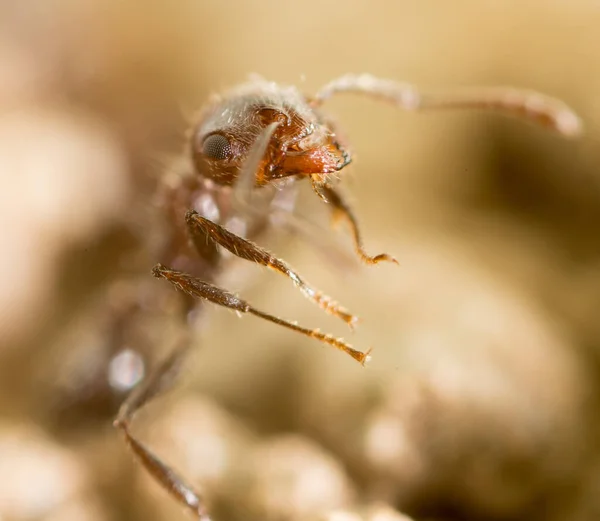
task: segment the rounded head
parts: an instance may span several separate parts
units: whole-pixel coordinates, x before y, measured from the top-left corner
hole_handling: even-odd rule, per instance
[[[202,111],[199,121],[193,129],[191,152],[195,168],[199,174],[221,185],[234,184],[242,169],[253,145],[264,133],[265,128],[272,123],[278,124],[269,140],[263,157],[256,172],[256,185],[263,185],[284,177],[314,174],[329,174],[340,170],[351,161],[349,153],[339,143],[331,127],[295,87],[284,87],[262,80],[256,80],[238,88],[215,100]]]

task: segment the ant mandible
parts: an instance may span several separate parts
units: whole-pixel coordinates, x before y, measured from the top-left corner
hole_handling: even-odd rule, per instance
[[[270,216],[277,211],[275,202],[294,189],[294,183],[307,177],[314,192],[331,207],[334,217],[344,219],[351,229],[356,252],[362,261],[370,265],[385,261],[397,263],[396,259],[386,253],[370,256],[364,249],[357,219],[335,182],[341,171],[353,160],[349,150],[336,134],[333,124],[320,111],[322,103],[337,93],[358,93],[388,102],[407,111],[462,108],[489,109],[521,117],[547,127],[567,137],[577,136],[582,128],[578,116],[559,100],[536,92],[503,87],[462,88],[454,92],[426,93],[410,84],[375,77],[368,74],[347,74],[328,83],[311,98],[303,96],[297,88],[256,79],[212,100],[200,114],[190,134],[187,145],[195,176],[177,186],[171,193],[172,210],[178,219],[184,207],[187,235],[176,233],[164,251],[170,267],[158,263],[152,271],[155,277],[164,279],[188,296],[188,306],[195,300],[211,302],[241,313],[249,313],[311,337],[342,350],[363,365],[369,359],[369,353],[356,350],[342,340],[314,329],[308,329],[255,308],[246,301],[212,283],[221,264],[219,245],[236,256],[270,268],[287,276],[304,295],[325,310],[353,327],[358,319],[331,299],[311,286],[286,263],[241,235],[254,238],[267,228]],[[136,457],[153,477],[175,498],[186,506],[198,519],[209,520],[209,515],[201,495],[133,435],[130,427],[135,413],[152,398],[173,384],[189,346],[189,340],[181,343],[133,391],[123,404],[114,423],[121,431]],[[235,233],[226,226],[234,220],[243,227],[241,233]],[[265,198],[259,195],[269,187],[279,189]]]

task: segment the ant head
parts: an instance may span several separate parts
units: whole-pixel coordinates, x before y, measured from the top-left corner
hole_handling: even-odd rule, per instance
[[[278,179],[292,176],[325,175],[339,171],[351,161],[350,155],[337,140],[331,126],[294,87],[281,87],[274,83],[261,80],[242,86],[222,98],[217,99],[201,114],[200,121],[193,130],[191,152],[195,167],[199,174],[221,185],[231,185],[235,183],[254,150],[259,149],[261,153],[256,165],[252,165],[257,186],[266,185]]]

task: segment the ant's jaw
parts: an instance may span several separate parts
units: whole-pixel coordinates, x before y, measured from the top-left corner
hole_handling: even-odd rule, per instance
[[[291,152],[286,155],[278,168],[274,170],[275,177],[279,178],[291,176],[326,175],[338,172],[351,163],[352,159],[350,153],[342,149],[336,144],[331,142],[321,146],[317,147],[301,152]]]

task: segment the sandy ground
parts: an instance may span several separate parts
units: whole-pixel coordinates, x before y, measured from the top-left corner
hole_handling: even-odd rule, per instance
[[[154,195],[171,153],[182,149],[183,113],[200,106],[210,94],[244,81],[251,72],[310,92],[345,72],[365,72],[431,87],[494,84],[534,88],[564,99],[582,116],[587,134],[574,142],[524,122],[485,113],[404,114],[384,104],[349,96],[332,100],[328,107],[348,135],[357,159],[344,180],[361,220],[367,249],[395,254],[401,265],[362,266],[353,258],[349,238],[328,229],[326,212],[308,189],[300,197],[301,212],[322,224],[319,239],[306,242],[277,229],[263,241],[314,283],[363,319],[354,335],[304,300],[284,278],[235,260],[224,282],[263,309],[349,338],[359,348],[373,347],[373,360],[366,369],[339,353],[249,316],[242,319],[221,309],[208,309],[180,387],[145,410],[135,431],[205,493],[215,519],[374,521],[414,519],[588,521],[600,517],[600,451],[596,411],[599,405],[600,203],[600,66],[600,9],[590,0],[469,1],[279,2],[156,2],[0,1],[0,322],[0,521],[184,520],[187,516],[135,463],[110,423],[127,389],[168,346],[178,331],[169,317],[171,292],[148,274],[161,228]],[[143,318],[132,339],[119,336],[119,318],[142,286],[146,301],[159,298],[164,312]]]

